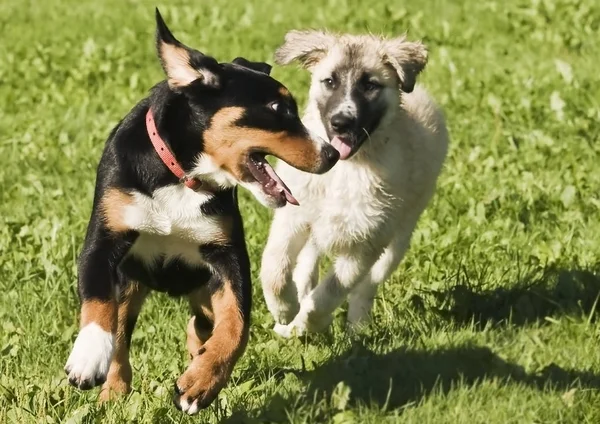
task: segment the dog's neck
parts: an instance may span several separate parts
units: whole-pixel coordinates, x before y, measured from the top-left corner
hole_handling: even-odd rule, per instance
[[[190,178],[194,178],[202,183],[198,190],[213,193],[223,190],[228,190],[236,186],[230,181],[223,181],[212,178],[210,166],[206,166],[202,153],[202,132],[206,127],[201,124],[200,126],[192,124],[191,119],[192,111],[185,96],[174,92],[164,84],[159,84],[155,88],[150,99],[150,104],[157,130],[166,146],[170,149],[177,162]],[[164,165],[173,173],[169,164]]]

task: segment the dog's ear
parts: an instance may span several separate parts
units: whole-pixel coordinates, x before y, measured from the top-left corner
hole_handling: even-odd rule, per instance
[[[219,88],[219,72],[220,68],[216,60],[184,45],[175,38],[165,23],[157,7],[156,9],[156,47],[163,69],[167,76],[169,86],[174,89],[180,89],[189,86],[192,82],[199,81],[205,86],[215,88]]]
[[[335,36],[326,32],[313,30],[305,31],[292,30],[287,33],[283,44],[275,52],[274,57],[275,63],[282,65],[286,65],[296,60],[305,68],[310,68],[320,61],[328,52],[335,42]]]
[[[237,57],[231,62],[233,63],[247,68],[255,71],[263,73],[269,76],[271,71],[272,66],[266,63],[262,62],[252,62],[242,57]]]
[[[425,68],[428,58],[428,53],[426,48],[421,42],[409,42],[405,40],[405,36],[384,41],[384,61],[388,64],[393,67],[399,78],[402,91],[409,93],[413,91],[418,74]]]

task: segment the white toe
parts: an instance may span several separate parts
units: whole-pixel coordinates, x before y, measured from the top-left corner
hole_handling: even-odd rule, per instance
[[[67,361],[65,368],[69,375],[69,379],[74,385],[81,386],[83,385],[93,387],[96,382],[96,378],[105,379],[107,375],[112,357],[114,348],[114,335],[105,331],[95,323],[91,323],[84,327],[80,332],[75,342],[71,353]]]
[[[198,400],[195,400],[190,406],[188,410],[187,411],[188,414],[191,415],[196,414],[199,410],[198,404]]]

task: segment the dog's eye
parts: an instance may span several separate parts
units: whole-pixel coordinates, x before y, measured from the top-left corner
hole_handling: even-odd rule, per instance
[[[286,104],[275,101],[269,104],[268,107],[275,112],[281,115],[295,115],[294,111],[289,107]]]
[[[381,88],[382,86],[378,83],[374,81],[366,81],[363,87],[365,91],[370,92],[375,91]]]
[[[329,89],[330,89],[334,88],[335,84],[335,82],[333,78],[327,78],[323,80],[322,79],[322,83]]]

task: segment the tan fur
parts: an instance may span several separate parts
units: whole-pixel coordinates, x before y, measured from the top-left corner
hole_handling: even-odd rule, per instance
[[[81,310],[81,317],[80,328],[84,328],[88,324],[94,323],[101,327],[104,331],[115,334],[117,325],[117,305],[115,301],[103,302],[96,300],[87,300],[82,303]]]
[[[279,92],[282,96],[287,97],[291,97],[291,93],[290,92],[287,88],[283,87],[280,87],[279,90]]]
[[[131,282],[127,288],[121,295],[121,300],[118,306],[118,320],[116,338],[116,346],[114,354],[106,381],[103,385],[99,398],[100,402],[107,401],[113,398],[115,394],[126,394],[131,390],[132,372],[131,366],[129,360],[129,347],[127,344],[127,338],[126,329],[128,319],[139,316],[143,303],[149,292],[147,288],[137,283]]]
[[[161,58],[168,77],[168,82],[171,87],[181,87],[186,86],[197,79],[202,78],[202,74],[200,72],[189,65],[189,54],[185,49],[172,45],[173,44],[162,43],[160,49]]]
[[[109,188],[102,197],[100,205],[105,224],[108,229],[114,232],[123,232],[129,230],[128,226],[124,222],[124,208],[133,203],[133,197],[129,194],[115,188]]]
[[[210,127],[204,133],[204,152],[210,156],[217,165],[225,169],[241,180],[241,165],[246,162],[245,156],[254,148],[264,150],[277,157],[294,167],[304,170],[309,171],[318,169],[321,162],[320,151],[315,143],[310,138],[296,137],[290,137],[284,132],[273,132],[252,128],[239,127],[234,122],[244,115],[244,108],[230,107],[221,110],[213,116]]]
[[[323,31],[304,31],[292,30],[286,34],[284,44],[275,52],[275,63],[282,65],[286,65],[297,59],[305,68],[310,68],[324,57],[333,43],[335,42],[335,37],[328,33]]]
[[[192,359],[199,354],[203,350],[202,347],[210,337],[212,335],[212,331],[203,331],[199,332],[195,325],[196,316],[194,316],[189,319],[187,330],[187,338],[186,345]],[[203,314],[209,321],[214,322],[214,314],[212,310],[211,299],[207,287],[203,287],[189,294],[189,302],[191,307],[195,314]]]

